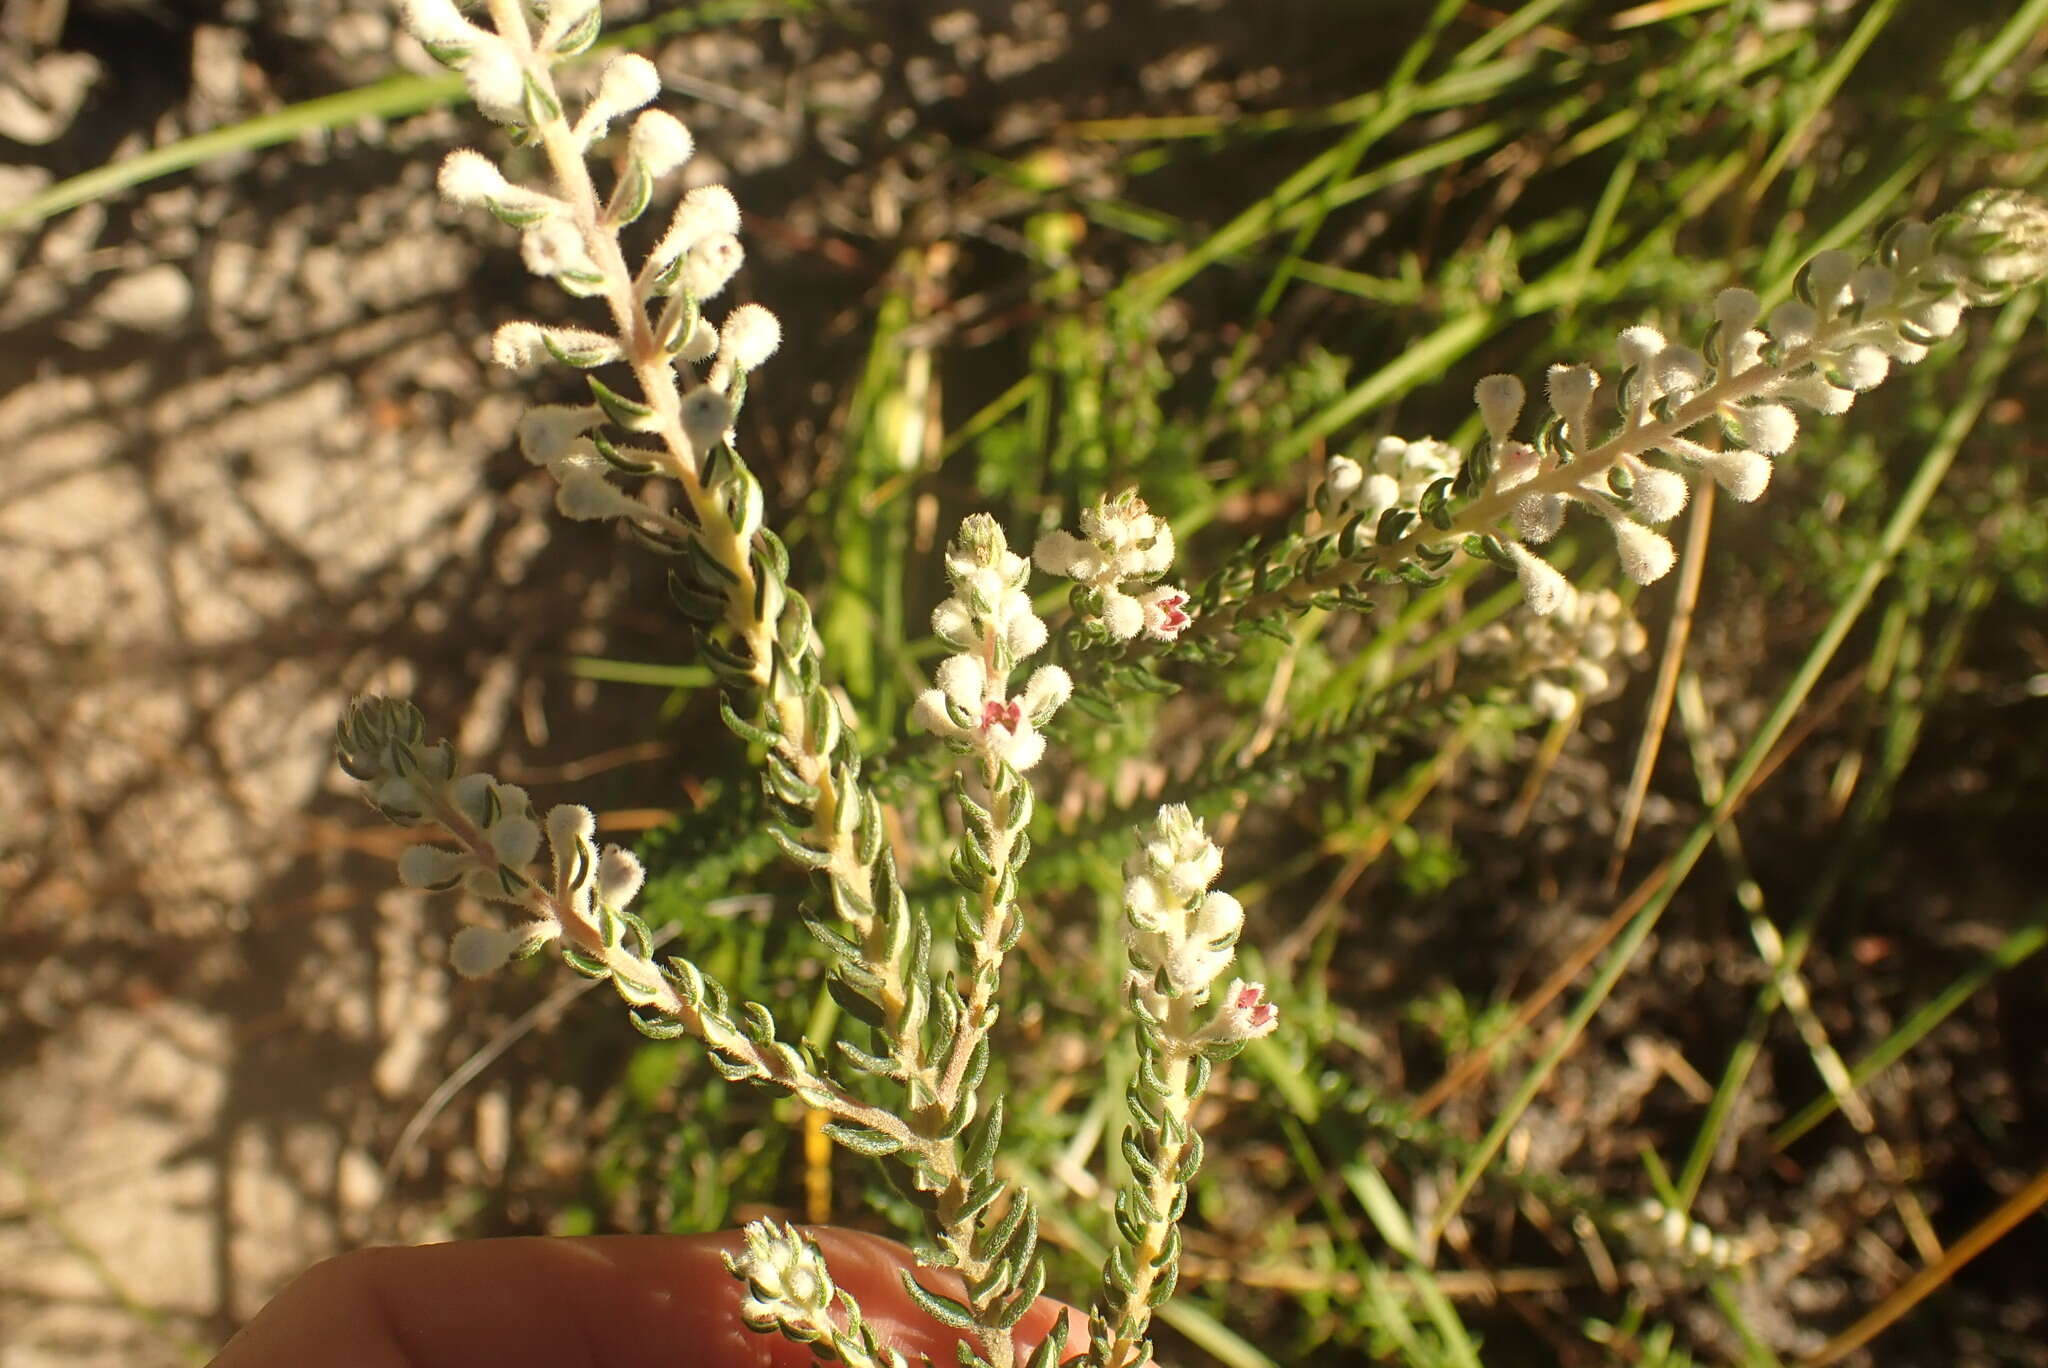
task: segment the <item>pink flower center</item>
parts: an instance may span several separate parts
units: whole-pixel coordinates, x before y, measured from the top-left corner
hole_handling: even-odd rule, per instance
[[[1015,701],[991,701],[985,703],[980,727],[984,732],[998,725],[1014,733],[1021,722],[1021,706]]]

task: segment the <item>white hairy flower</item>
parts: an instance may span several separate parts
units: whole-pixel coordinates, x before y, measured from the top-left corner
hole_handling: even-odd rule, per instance
[[[597,268],[586,247],[581,231],[565,218],[548,218],[521,235],[521,258],[528,270],[538,276],[550,279],[566,272],[596,274]]]
[[[1599,373],[1589,365],[1556,364],[1549,368],[1546,378],[1547,394],[1553,410],[1565,421],[1565,438],[1572,446],[1581,448],[1590,445],[1589,415],[1600,381]]]
[[[1072,694],[1072,679],[1063,668],[1049,664],[1033,671],[1023,692],[1011,698],[1003,695],[1001,682],[993,680],[979,656],[956,654],[943,661],[936,676],[938,687],[921,694],[913,711],[914,719],[932,733],[958,742],[1024,773],[1042,758],[1046,745],[1041,729]]]
[[[682,275],[682,286],[687,293],[699,300],[709,299],[722,292],[744,262],[744,252],[737,238],[729,233],[718,233],[695,243],[687,252]]]
[[[1034,669],[1020,694],[1011,695],[1009,677],[1018,662],[1043,647],[1049,633],[1033,611],[1027,588],[1031,562],[1011,551],[1000,525],[986,513],[966,518],[946,551],[946,570],[954,592],[933,611],[933,632],[956,652],[938,665],[934,687],[921,694],[912,710],[913,720],[932,733],[1021,772],[1034,766],[1044,753],[1043,728],[1072,694],[1072,680],[1065,670],[1051,664]]]
[[[1644,525],[1626,517],[1616,516],[1609,520],[1624,573],[1637,584],[1647,585],[1661,579],[1675,565],[1676,553],[1668,540]]]
[[[522,369],[546,357],[547,353],[542,338],[542,330],[539,325],[525,321],[515,321],[502,324],[494,331],[491,344],[491,355],[494,363],[508,369]]]
[[[1273,1033],[1279,1026],[1279,1012],[1277,1007],[1265,999],[1265,984],[1235,978],[1223,995],[1215,1017],[1203,1033],[1203,1039],[1222,1041],[1246,1041],[1262,1038]]]
[[[685,436],[694,452],[701,456],[722,444],[732,425],[732,405],[724,394],[708,386],[701,386],[684,395],[680,407],[680,416]]]
[[[1630,367],[1644,367],[1665,349],[1666,342],[1662,333],[1648,325],[1636,325],[1623,330],[1617,337],[1617,352],[1624,365]]]
[[[1770,313],[1767,327],[1770,336],[1787,347],[1800,347],[1811,341],[1819,326],[1819,320],[1813,308],[1801,300],[1793,299],[1781,302]]]
[[[437,176],[437,183],[440,193],[452,202],[467,205],[481,205],[490,199],[506,197],[514,190],[496,163],[480,151],[464,148],[452,152],[443,160]]]
[[[1837,366],[1840,376],[1849,390],[1866,391],[1882,383],[1889,373],[1890,357],[1878,347],[1868,344],[1858,344],[1849,348],[1838,357]]]
[[[484,833],[498,862],[520,870],[534,859],[539,849],[541,834],[539,826],[522,809],[504,816]]]
[[[693,364],[710,358],[718,349],[720,337],[719,331],[700,315],[695,321],[690,333],[676,353],[676,361],[685,364]]]
[[[1807,291],[1821,320],[1825,321],[1833,316],[1841,306],[1849,301],[1849,285],[1856,268],[1856,258],[1848,252],[1840,249],[1829,249],[1816,254],[1804,268]]]
[[[401,7],[401,20],[407,30],[424,44],[435,48],[463,50],[495,36],[464,18],[454,0],[403,0]]]
[[[629,851],[617,845],[609,845],[604,848],[599,864],[597,875],[598,893],[605,903],[615,909],[623,909],[631,903],[644,884],[645,869],[639,859]]]
[[[1730,416],[1733,427],[1743,445],[1771,456],[1779,455],[1788,450],[1796,436],[1798,426],[1797,419],[1792,410],[1782,404],[1766,403],[1736,408]]]
[[[1712,479],[1738,501],[1751,502],[1761,496],[1770,481],[1773,468],[1770,458],[1750,449],[1707,453],[1700,458],[1700,465]]]
[[[661,94],[661,78],[653,63],[643,56],[628,53],[616,56],[607,64],[598,86],[576,125],[575,135],[586,142],[602,135],[613,119],[643,107]]]
[[[1554,613],[1570,601],[1573,591],[1563,574],[1547,561],[1537,556],[1519,543],[1509,542],[1507,546],[1508,555],[1512,560],[1528,606],[1535,613],[1546,616]]]
[[[767,360],[778,348],[782,335],[780,323],[774,314],[762,305],[750,303],[738,307],[728,314],[720,330],[719,353],[722,360],[741,373],[749,372]]]
[[[594,405],[538,405],[527,410],[518,420],[516,431],[522,453],[528,461],[536,465],[546,465],[570,453],[577,439],[603,423],[603,413]]]
[[[465,852],[424,844],[408,846],[398,858],[397,871],[401,882],[413,889],[442,890],[453,886],[469,868],[470,858]]]
[[[1496,447],[1505,442],[1520,414],[1526,399],[1526,391],[1519,378],[1505,373],[1482,378],[1475,388],[1475,400],[1480,410],[1483,424]]]
[[[525,74],[519,60],[502,40],[493,37],[473,48],[463,65],[463,75],[473,101],[482,113],[495,122],[511,125],[525,122]]]
[[[1670,520],[1683,510],[1689,496],[1689,488],[1683,476],[1674,471],[1637,462],[1632,470],[1633,484],[1631,506],[1636,515],[1650,523],[1662,523]]]
[[[500,969],[513,958],[543,940],[553,938],[555,929],[540,922],[515,930],[473,925],[464,928],[455,935],[450,944],[450,966],[463,978],[478,978]]]
[[[1761,301],[1756,293],[1745,288],[1733,287],[1722,290],[1716,295],[1713,306],[1715,317],[1725,339],[1740,337],[1751,330],[1761,315]]]
[[[555,506],[564,518],[579,521],[592,521],[632,515],[643,507],[611,483],[601,469],[585,466],[576,466],[560,471]]]
[[[700,242],[717,235],[738,235],[741,218],[737,202],[730,189],[720,185],[706,185],[689,190],[674,211],[669,226],[650,254],[652,260],[666,264],[685,254]]]
[[[1118,589],[1104,590],[1100,620],[1112,638],[1120,642],[1132,640],[1145,628],[1144,606],[1135,596]]]
[[[639,160],[653,177],[662,177],[687,162],[694,149],[694,141],[686,126],[672,115],[660,110],[646,110],[634,120],[629,138],[629,155]]]
[[[1189,595],[1177,585],[1160,585],[1151,588],[1135,596],[1143,615],[1143,631],[1157,641],[1172,642],[1193,623],[1188,609]]]
[[[1561,531],[1567,502],[1562,496],[1554,494],[1527,495],[1517,501],[1512,512],[1512,520],[1518,536],[1525,542],[1540,544],[1550,541]]]

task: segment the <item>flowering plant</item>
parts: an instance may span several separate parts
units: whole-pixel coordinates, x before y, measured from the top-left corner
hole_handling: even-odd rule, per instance
[[[1190,1182],[1203,1159],[1200,1114],[1221,1065],[1283,1024],[1265,986],[1236,972],[1246,908],[1222,887],[1223,848],[1190,806],[1166,801],[1122,848],[1122,997],[1137,1047],[1113,1226],[1084,1346],[1068,1346],[1064,1322],[1042,1344],[1017,1345],[1010,1332],[1046,1285],[1036,1196],[1002,1166],[1005,1105],[987,1086],[1009,954],[1028,932],[1036,774],[1056,769],[1067,706],[1173,689],[1168,667],[1218,665],[1311,612],[1374,611],[1387,596],[1437,584],[1456,561],[1489,561],[1517,578],[1529,617],[1469,641],[1542,714],[1562,718],[1614,691],[1619,661],[1642,651],[1644,633],[1612,590],[1576,586],[1542,553],[1575,509],[1606,524],[1624,577],[1643,586],[1671,571],[1677,554],[1662,532],[1704,478],[1743,502],[1761,497],[1807,415],[1834,415],[1958,328],[1962,313],[2048,276],[2048,204],[2017,192],[1982,192],[1933,225],[1902,224],[1865,261],[1836,250],[1812,258],[1793,298],[1769,309],[1747,288],[1722,290],[1697,347],[1641,325],[1620,333],[1610,376],[1586,363],[1552,366],[1533,422],[1523,381],[1501,374],[1477,382],[1478,445],[1385,437],[1365,457],[1332,456],[1285,530],[1179,587],[1175,529],[1133,489],[1100,489],[1070,529],[1044,529],[1023,556],[994,514],[965,517],[944,553],[949,592],[930,617],[942,657],[911,709],[933,773],[950,763],[952,945],[936,946],[932,902],[899,874],[891,803],[878,791],[763,492],[739,449],[747,398],[782,337],[774,314],[750,302],[713,314],[745,260],[737,198],[715,184],[689,189],[637,263],[622,238],[691,158],[692,135],[653,102],[662,80],[646,58],[617,55],[573,118],[553,70],[598,37],[595,0],[490,0],[480,17],[447,0],[406,0],[406,23],[432,54],[461,71],[478,109],[542,155],[548,184],[518,184],[484,151],[452,152],[438,178],[448,200],[486,209],[519,233],[526,267],[605,310],[605,328],[507,321],[493,335],[492,358],[513,369],[549,362],[587,372],[587,402],[533,406],[518,423],[520,449],[553,477],[564,517],[615,523],[672,564],[671,591],[715,680],[723,723],[758,756],[769,834],[823,893],[804,918],[825,960],[831,997],[863,1034],[827,1053],[684,954],[666,955],[634,906],[646,873],[631,851],[597,844],[593,813],[570,802],[537,812],[527,791],[461,765],[408,703],[361,698],[336,728],[340,762],[385,817],[431,835],[398,860],[408,886],[465,892],[508,909],[506,923],[458,932],[451,959],[468,976],[553,948],[574,971],[611,983],[643,1033],[698,1040],[722,1075],[794,1095],[840,1145],[878,1162],[923,1220],[919,1263],[953,1278],[905,1275],[916,1305],[958,1334],[963,1365],[1052,1365],[1074,1351],[1095,1368],[1130,1368],[1152,1355],[1151,1318],[1176,1285]],[[747,1322],[857,1365],[899,1363],[800,1229],[759,1221],[728,1266],[746,1285]],[[1033,571],[1067,584],[1064,612],[1049,622],[1033,592]],[[649,499],[632,481],[666,482],[674,500]],[[591,162],[616,161],[617,177],[601,192]]]

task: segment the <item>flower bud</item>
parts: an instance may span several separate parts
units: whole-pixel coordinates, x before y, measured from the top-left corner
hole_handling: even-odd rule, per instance
[[[1660,523],[1668,521],[1682,511],[1688,499],[1689,489],[1683,476],[1674,471],[1646,465],[1634,471],[1634,484],[1631,505],[1637,516],[1650,523]]]
[[[463,65],[463,75],[473,101],[485,116],[500,124],[515,125],[525,122],[525,76],[518,60],[502,41],[494,38],[475,47]]]
[[[1790,409],[1780,404],[1764,403],[1737,409],[1733,416],[1733,426],[1743,444],[1767,455],[1778,455],[1788,450],[1796,435],[1798,426],[1796,417]]]
[[[411,888],[439,891],[453,886],[468,866],[469,858],[465,852],[420,844],[406,847],[397,861],[397,872],[401,882]]]
[[[1624,366],[1637,367],[1645,365],[1664,349],[1666,344],[1663,335],[1656,329],[1647,325],[1638,325],[1625,329],[1617,338],[1617,349]]]
[[[629,851],[617,845],[608,845],[604,850],[600,859],[597,878],[600,897],[613,909],[623,909],[631,903],[644,884],[645,870],[638,858]]]
[[[1889,371],[1890,358],[1876,346],[1860,344],[1848,349],[1838,360],[1838,368],[1842,379],[1851,390],[1866,391],[1882,383]]]
[[[721,445],[732,424],[731,404],[724,394],[707,386],[701,386],[684,396],[679,410],[685,435],[695,453],[701,456]]]
[[[1482,378],[1475,388],[1475,400],[1480,410],[1483,424],[1493,442],[1497,445],[1505,441],[1518,418],[1526,400],[1526,391],[1519,378],[1505,373]]]
[[[539,850],[540,832],[538,825],[522,813],[504,816],[485,833],[494,853],[501,863],[519,869],[531,862]]]
[[[401,21],[407,30],[424,44],[441,49],[466,49],[495,36],[464,18],[454,0],[403,0],[401,7]]]
[[[720,352],[733,368],[742,373],[755,369],[777,350],[782,336],[780,324],[773,312],[758,304],[751,303],[740,306],[728,314],[720,330]]]
[[[1624,573],[1637,584],[1647,585],[1661,579],[1675,564],[1675,551],[1667,539],[1632,519],[1616,516],[1610,522]]]
[[[514,189],[494,161],[480,151],[465,148],[452,152],[443,160],[437,176],[438,188],[443,197],[457,204],[480,205],[489,199],[506,197]]]
[[[653,63],[643,56],[629,53],[614,57],[606,66],[597,89],[577,123],[577,136],[587,140],[599,135],[614,118],[648,104],[661,93],[661,78]]]
[[[450,948],[450,966],[464,978],[479,978],[501,968],[535,938],[525,931],[510,931],[486,926],[468,926],[459,931],[452,940]]]
[[[744,254],[738,239],[729,233],[719,233],[698,242],[688,250],[682,277],[683,288],[694,298],[701,300],[712,298],[723,290],[737,272],[744,259]]]
[[[1555,612],[1570,600],[1573,592],[1569,583],[1555,567],[1519,543],[1511,542],[1506,544],[1509,557],[1513,562],[1529,608],[1538,615],[1547,616]]]
[[[542,339],[542,329],[535,323],[524,321],[514,321],[499,326],[492,335],[491,354],[494,363],[508,369],[523,369],[547,355]]]
[[[1750,330],[1761,315],[1761,301],[1755,292],[1738,287],[1721,290],[1714,300],[1714,314],[1725,339],[1736,338]]]
[[[1758,452],[1747,450],[1712,452],[1700,460],[1700,465],[1712,479],[1732,497],[1741,502],[1752,502],[1763,493],[1772,476],[1772,461]]]
[[[539,405],[527,410],[518,421],[516,431],[522,453],[528,461],[536,465],[545,465],[568,454],[575,440],[603,422],[602,412],[594,405]]]
[[[1972,280],[1990,288],[1982,294],[1987,303],[2048,277],[2048,201],[2024,192],[2000,189],[1979,191],[1967,198],[1935,226],[1943,251],[1957,259]]]
[[[660,177],[683,165],[694,151],[693,137],[683,123],[672,115],[660,110],[646,110],[635,119],[629,139],[629,154],[642,162],[651,176]]]

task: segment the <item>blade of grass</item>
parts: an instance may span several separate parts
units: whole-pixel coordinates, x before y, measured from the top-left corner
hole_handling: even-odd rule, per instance
[[[1748,186],[1747,197],[1752,203],[1760,198],[1808,136],[1815,121],[1898,8],[1898,0],[1874,0],[1863,11],[1857,25],[1818,78],[1802,89],[1802,106],[1789,127]]]
[[[1934,998],[1911,1014],[1904,1022],[1850,1069],[1849,1080],[1858,1090],[1884,1071],[2000,974],[2025,962],[2048,944],[2048,906],[2037,910],[2033,921],[2008,935],[1993,951]],[[1833,1094],[1820,1096],[1788,1120],[1769,1136],[1773,1147],[1781,1150],[1794,1143],[1839,1108],[1839,1101]]]

